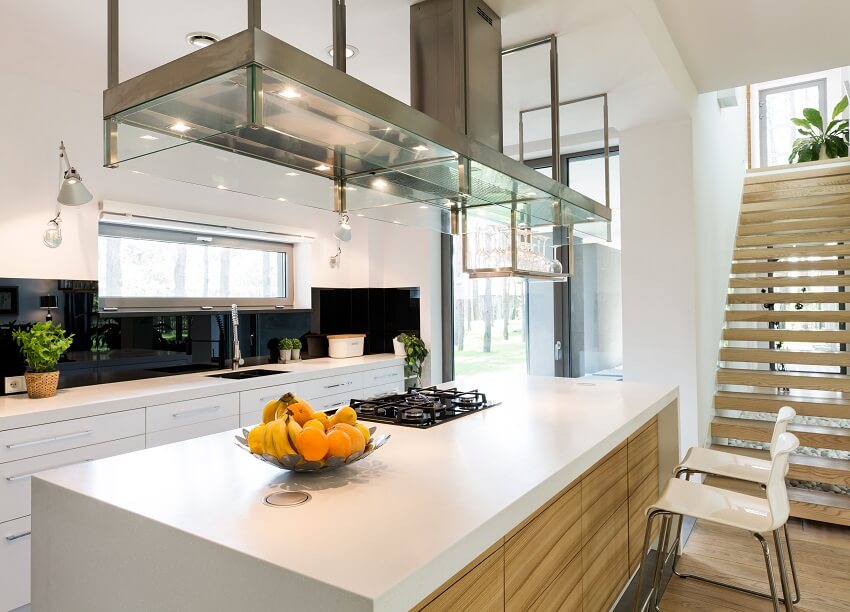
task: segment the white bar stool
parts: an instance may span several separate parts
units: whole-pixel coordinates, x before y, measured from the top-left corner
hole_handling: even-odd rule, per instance
[[[677,478],[683,475],[689,480],[691,474],[702,474],[730,478],[755,483],[766,486],[770,472],[778,438],[781,434],[786,432],[788,426],[796,415],[796,411],[791,406],[784,406],[778,412],[770,446],[771,461],[739,455],[723,451],[699,447],[691,448],[674,472]],[[785,545],[791,570],[794,593],[793,604],[799,603],[801,597],[795,563],[792,551],[786,523],[783,527]],[[673,566],[673,572],[681,578],[690,578],[733,589],[750,594],[768,598],[767,594],[701,577],[697,575],[680,573],[677,569],[678,558]],[[677,546],[681,538],[681,521],[678,536],[674,545]]]
[[[651,610],[659,611],[658,604],[663,561],[667,553],[673,517],[678,515],[680,520],[685,516],[748,531],[759,541],[765,560],[774,612],[779,612],[780,599],[776,589],[769,545],[762,534],[772,533],[774,542],[786,612],[793,612],[793,604],[789,595],[784,557],[778,531],[788,520],[790,509],[785,481],[785,477],[789,456],[799,445],[798,439],[792,433],[779,434],[775,447],[774,458],[766,484],[767,500],[752,496],[711,486],[673,478],[668,481],[658,501],[647,508],[647,523],[637,593],[635,597],[634,611],[639,612],[651,603]],[[654,521],[658,516],[662,517],[660,541],[653,571],[652,585],[647,600],[640,600],[646,563]]]

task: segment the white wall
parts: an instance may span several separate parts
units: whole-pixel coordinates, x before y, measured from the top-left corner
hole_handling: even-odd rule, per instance
[[[718,107],[715,92],[698,96],[693,123],[693,170],[695,215],[697,336],[698,408],[698,441],[704,445],[710,443],[710,423],[714,413],[713,399],[716,388],[716,374],[732,259],[746,165],[746,105],[744,87],[737,89],[738,106],[722,109]]]
[[[79,90],[63,86],[60,92],[46,80],[0,70],[0,80],[15,84],[0,99],[0,115],[8,118],[0,151],[0,278],[97,279],[97,201],[109,200],[156,206],[177,210],[225,216],[301,228],[316,236],[310,268],[313,287],[418,286],[422,288],[421,318],[423,337],[432,354],[440,355],[440,333],[439,235],[429,231],[352,217],[353,240],[343,245],[342,266],[332,269],[327,261],[336,251],[336,240],[331,237],[338,218],[330,212],[289,204],[102,167],[101,91],[96,87]],[[40,242],[46,222],[54,216],[59,182],[58,140],[64,139],[71,158],[94,197],[94,201],[79,208],[62,207],[63,244],[57,249],[48,249]],[[433,371],[441,372],[438,358]]]
[[[691,120],[634,128],[620,133],[620,159],[622,246],[623,369],[624,380],[676,384],[680,391],[680,448],[694,446],[698,439],[696,333],[697,321],[695,272],[696,267],[692,131]]]

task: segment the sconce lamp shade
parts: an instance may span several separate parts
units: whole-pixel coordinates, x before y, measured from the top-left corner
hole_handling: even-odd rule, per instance
[[[352,236],[352,230],[350,225],[348,216],[344,214],[341,214],[339,220],[339,226],[334,230],[334,235],[339,241],[347,242],[351,240]]]
[[[93,196],[83,184],[79,175],[74,168],[71,168],[65,172],[61,187],[57,199],[61,204],[72,206],[77,206],[85,204],[92,200]]]
[[[58,307],[58,303],[56,295],[44,295],[39,297],[39,307],[43,309],[54,309]]]

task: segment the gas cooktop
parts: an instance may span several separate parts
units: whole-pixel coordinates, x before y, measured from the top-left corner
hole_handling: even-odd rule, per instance
[[[461,391],[455,388],[445,389],[434,387],[410,389],[407,393],[386,395],[364,400],[352,400],[350,405],[357,413],[360,420],[420,428],[429,428],[499,404],[488,400],[485,394],[477,390]]]

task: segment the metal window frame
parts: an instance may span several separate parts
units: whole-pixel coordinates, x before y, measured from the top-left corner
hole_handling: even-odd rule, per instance
[[[284,296],[268,298],[229,296],[219,297],[155,297],[111,296],[100,294],[98,298],[98,311],[105,314],[126,313],[195,313],[228,312],[233,304],[244,310],[277,310],[292,309],[294,304],[293,245],[286,243],[219,236],[208,236],[201,227],[197,232],[169,230],[127,225],[117,225],[101,222],[98,229],[98,236],[198,245],[197,237],[205,238],[204,244],[227,248],[233,248],[278,253],[283,256]]]
[[[819,98],[819,109],[821,116],[825,119],[827,115],[826,96],[827,79],[825,78],[811,80],[797,83],[759,90],[759,159],[761,168],[768,167],[767,160],[766,96],[817,86]]]

